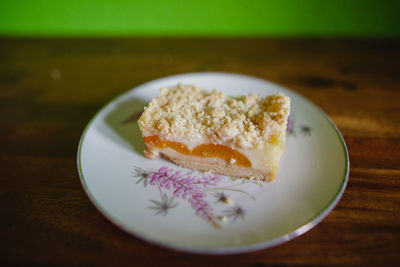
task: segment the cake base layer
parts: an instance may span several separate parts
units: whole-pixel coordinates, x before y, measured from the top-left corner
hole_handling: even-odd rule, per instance
[[[150,159],[155,159],[161,156],[162,157],[182,167],[192,169],[203,171],[210,171],[219,174],[258,180],[272,182],[275,176],[270,173],[265,173],[253,168],[249,167],[243,167],[228,163],[225,159],[206,157],[200,157],[194,156],[184,155],[170,148],[159,148],[147,144],[145,152],[145,156]]]

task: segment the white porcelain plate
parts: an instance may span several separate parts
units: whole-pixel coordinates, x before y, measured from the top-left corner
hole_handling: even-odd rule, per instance
[[[345,189],[347,183],[349,167],[348,153],[342,136],[330,119],[318,107],[299,95],[285,88],[258,78],[234,74],[220,73],[190,73],[163,78],[138,86],[110,102],[89,123],[81,138],[78,154],[78,169],[83,186],[94,205],[113,223],[132,235],[159,245],[179,250],[197,253],[224,254],[246,252],[274,246],[290,240],[306,232],[322,220],[336,205]],[[164,159],[148,160],[143,155],[144,144],[137,123],[144,106],[157,95],[160,87],[176,85],[178,83],[190,83],[206,89],[216,88],[231,95],[242,95],[250,93],[258,93],[264,95],[281,92],[291,97],[291,126],[287,134],[287,153],[282,155],[276,180],[271,184],[202,173],[178,167]]]

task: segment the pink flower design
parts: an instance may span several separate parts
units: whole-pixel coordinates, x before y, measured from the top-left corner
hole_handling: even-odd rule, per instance
[[[164,166],[155,171],[144,170],[139,167],[134,168],[133,176],[138,178],[137,184],[142,183],[145,188],[149,184],[157,187],[161,197],[161,201],[151,200],[153,206],[148,208],[156,210],[158,214],[166,215],[169,209],[176,207],[179,204],[174,202],[174,198],[180,198],[186,200],[194,210],[196,215],[207,221],[216,228],[221,228],[217,221],[224,217],[231,218],[235,221],[239,217],[243,219],[244,211],[241,207],[236,206],[236,208],[223,211],[224,216],[218,216],[214,215],[212,206],[206,201],[207,192],[218,190],[227,190],[245,194],[254,200],[254,197],[244,191],[233,187],[242,185],[246,183],[253,183],[262,187],[260,183],[253,181],[244,181],[225,187],[217,187],[223,176],[211,173],[207,173],[191,172],[184,173]],[[227,204],[227,196],[223,192],[219,192],[213,197],[217,197],[217,202]],[[174,196],[168,197],[165,191],[170,190]]]
[[[201,186],[205,188],[216,185],[222,178],[222,176],[214,174],[204,174],[199,177],[181,174],[181,171],[176,171],[167,167],[161,167],[158,171],[153,174],[149,182],[152,186],[157,184],[160,188],[173,189],[173,195],[178,198],[187,199],[191,206],[195,211],[197,215],[210,222],[215,226],[219,225],[214,220],[213,210],[210,204],[205,199],[205,193],[201,190]]]
[[[289,115],[287,122],[287,128],[286,128],[289,133],[291,133],[294,129],[293,121]]]

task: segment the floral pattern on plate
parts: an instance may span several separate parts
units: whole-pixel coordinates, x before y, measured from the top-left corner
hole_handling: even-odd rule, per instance
[[[194,210],[197,216],[208,222],[217,229],[221,228],[220,222],[225,222],[231,218],[233,222],[239,218],[244,219],[245,211],[241,206],[237,205],[222,211],[222,215],[215,215],[213,207],[205,197],[213,193],[217,201],[213,204],[220,203],[231,205],[235,203],[224,191],[232,191],[244,194],[254,200],[254,197],[245,191],[237,188],[244,184],[252,183],[262,188],[262,183],[256,181],[241,179],[241,182],[237,183],[238,178],[228,186],[218,187],[219,183],[225,176],[211,173],[204,173],[197,171],[190,171],[176,170],[163,166],[156,171],[146,170],[135,166],[133,176],[138,179],[136,184],[141,184],[145,187],[149,185],[157,187],[160,194],[160,200],[149,199],[153,206],[148,208],[156,211],[156,215],[160,214],[167,215],[169,209],[175,208],[178,204],[174,199],[186,200]],[[165,192],[173,192],[171,197]]]

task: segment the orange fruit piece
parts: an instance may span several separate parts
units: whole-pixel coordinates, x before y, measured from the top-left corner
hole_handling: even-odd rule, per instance
[[[162,140],[157,136],[146,136],[148,137],[144,137],[144,142],[147,143],[151,144],[159,148],[162,148],[169,147],[182,154],[186,155],[190,155],[190,151],[191,152],[187,147],[187,146],[179,142],[174,142],[170,141]]]
[[[202,157],[211,157],[223,159],[230,163],[231,159],[235,160],[234,165],[246,167],[251,167],[251,163],[245,155],[227,146],[222,145],[218,144],[204,144],[196,146],[191,152],[185,144],[178,142],[174,142],[165,140],[161,140],[158,136],[148,136],[144,138],[144,142],[150,144],[159,148],[169,147],[182,154],[187,155]]]
[[[197,146],[192,150],[191,155],[195,156],[206,157],[214,157],[224,159],[229,163],[231,159],[234,159],[236,165],[246,167],[250,167],[251,163],[246,156],[239,152],[227,146],[222,145],[218,144],[203,144]]]

